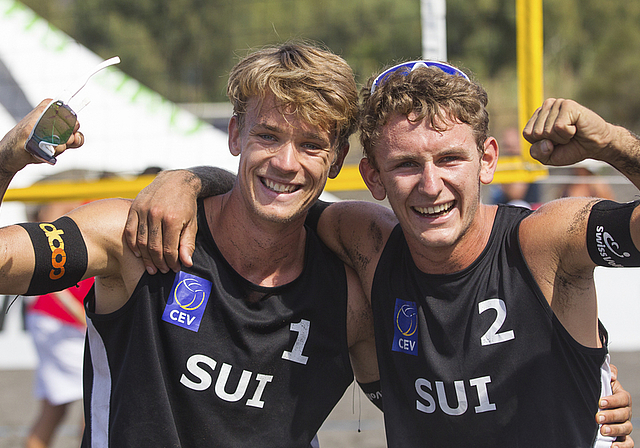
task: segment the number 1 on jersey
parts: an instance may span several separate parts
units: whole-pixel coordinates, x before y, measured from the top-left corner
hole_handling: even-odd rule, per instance
[[[308,361],[308,357],[302,354],[305,345],[308,338],[310,325],[310,321],[303,319],[299,323],[290,323],[290,330],[298,333],[296,340],[293,347],[292,351],[284,351],[282,354],[282,359],[288,360],[305,365]]]

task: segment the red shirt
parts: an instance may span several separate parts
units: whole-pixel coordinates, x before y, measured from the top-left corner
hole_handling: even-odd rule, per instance
[[[40,295],[28,308],[28,312],[36,312],[51,316],[64,322],[83,328],[85,326],[77,320],[74,316],[67,311],[55,294]],[[94,282],[94,278],[88,278],[78,283],[77,286],[71,287],[66,290],[82,305],[84,298]]]

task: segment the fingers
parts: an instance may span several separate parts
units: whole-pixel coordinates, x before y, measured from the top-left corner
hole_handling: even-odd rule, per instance
[[[130,208],[125,227],[125,234],[124,234],[126,243],[129,248],[137,258],[141,256],[140,252],[137,246],[137,236],[139,219],[137,210]]]
[[[84,143],[85,139],[83,134],[79,130],[80,125],[79,122],[76,122],[73,133],[65,144],[59,145],[55,149],[55,156],[60,155],[68,149],[81,147]]]
[[[160,172],[153,182],[142,190],[133,202],[131,209],[137,216],[130,216],[131,222],[127,224],[127,243],[137,255],[141,257],[148,272],[152,274],[159,270],[164,273],[170,270],[177,272],[181,269],[181,261],[188,266],[192,265],[191,256],[195,247],[195,236],[197,229],[197,192],[193,192],[193,185],[183,180],[193,178],[192,173],[179,171]]]
[[[525,127],[523,133],[524,137],[531,143],[538,142],[542,140],[550,140],[556,144],[567,144],[576,133],[576,111],[578,104],[570,100],[558,99],[551,98],[544,101],[543,105],[535,112]]]
[[[59,154],[63,152],[67,149],[73,148],[77,148],[81,147],[84,143],[84,136],[80,131],[75,131],[71,136],[65,145],[60,145],[56,148],[56,152]]]
[[[630,421],[632,417],[632,412],[631,403],[632,405],[631,395],[625,390],[617,379],[617,369],[612,365],[612,387],[613,395],[601,399],[599,403],[600,410],[596,415],[596,421],[602,425],[600,432],[604,435],[619,437],[623,437],[631,433],[633,427]],[[633,441],[629,442],[624,439],[620,442],[627,444],[619,446],[628,446],[628,443],[633,444]]]
[[[180,261],[186,266],[192,266],[193,262],[191,257],[195,249],[195,241],[197,230],[197,220],[192,220],[184,229],[180,238],[180,242],[179,253]]]
[[[161,266],[157,268],[154,264],[149,253],[148,246],[148,237],[149,233],[148,231],[149,225],[147,221],[147,215],[141,215],[138,213],[137,225],[135,231],[135,238],[134,242],[136,249],[137,256],[141,258],[148,273],[152,275],[156,274]]]
[[[168,272],[169,268],[162,258],[162,255],[158,256],[158,247],[161,255],[162,253],[162,232],[157,230],[162,226],[154,218],[151,210],[142,205],[145,200],[144,193],[140,193],[136,201],[131,206],[125,227],[125,240],[129,248],[137,258],[141,258],[148,273],[152,275],[156,274],[159,270],[164,273]]]
[[[539,161],[544,164],[551,164],[551,158],[553,151],[554,147],[553,143],[549,140],[542,140],[537,142],[533,143],[530,149],[530,153],[533,158]]]
[[[634,442],[630,435],[625,437],[622,437],[611,445],[614,448],[634,448]]]
[[[627,407],[620,409],[612,409],[598,412],[596,416],[598,423],[602,425],[600,429],[601,434],[607,436],[622,437],[631,433],[633,426],[631,422],[628,418],[630,418],[630,411]]]
[[[601,425],[600,431],[603,436],[616,437],[620,441],[624,442],[629,435],[633,429],[631,422],[627,422],[623,424],[607,425]]]
[[[67,143],[67,148],[77,148],[83,145],[84,141],[84,135],[79,131],[80,123],[77,121],[75,125],[73,133]]]
[[[140,204],[135,208],[131,207],[125,228],[125,237],[127,245],[136,256],[142,259],[145,268],[149,274],[153,275],[158,272],[167,273],[170,269],[177,273],[181,267],[178,255],[178,246],[182,229],[181,224],[170,215],[164,215],[162,211],[157,208],[146,208]],[[189,260],[193,249],[185,251],[185,258]],[[194,235],[191,239],[196,240]]]
[[[138,246],[147,271],[152,274],[156,273],[156,269],[163,273],[168,273],[172,266],[175,270],[177,264],[177,270],[179,270],[179,265],[177,262],[177,239],[171,238],[172,231],[172,227],[162,216],[162,212],[155,207],[151,207],[147,213],[146,228],[139,224],[138,229]],[[173,234],[180,232],[173,230]]]
[[[160,218],[161,212],[152,207],[149,214],[152,218],[152,222],[157,224],[150,228],[149,240],[149,253],[154,264],[164,273],[170,271],[179,272],[181,267],[178,252],[180,241],[180,237],[184,227],[182,221],[175,218],[174,215],[168,212],[163,212]]]

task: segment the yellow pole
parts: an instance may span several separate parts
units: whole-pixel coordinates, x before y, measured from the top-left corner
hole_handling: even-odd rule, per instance
[[[543,11],[542,0],[516,0],[517,53],[518,95],[518,117],[519,129],[523,129],[533,112],[540,106],[543,100]],[[523,157],[527,160],[533,161],[528,150],[530,145],[522,138]]]

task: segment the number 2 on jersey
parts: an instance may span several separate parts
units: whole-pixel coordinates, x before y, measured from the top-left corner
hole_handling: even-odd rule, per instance
[[[500,299],[494,298],[479,303],[478,305],[480,314],[489,309],[493,309],[497,312],[495,320],[491,326],[481,338],[481,345],[484,346],[495,344],[508,341],[513,339],[516,337],[512,329],[501,333],[499,332],[506,319],[507,310],[506,309],[506,305],[504,301]]]

